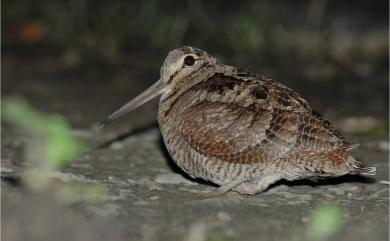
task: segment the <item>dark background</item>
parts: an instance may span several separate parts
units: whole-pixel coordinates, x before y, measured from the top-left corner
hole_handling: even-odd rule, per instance
[[[100,120],[111,111],[135,95],[158,79],[159,69],[168,51],[186,45],[201,48],[218,57],[228,64],[235,65],[273,77],[291,87],[309,101],[312,106],[332,118],[350,116],[374,116],[385,121],[388,110],[388,1],[331,1],[323,0],[301,1],[164,1],[149,0],[145,1],[89,1],[85,0],[51,1],[40,0],[16,1],[3,2],[2,67],[3,95],[15,94],[22,95],[43,110],[63,113],[76,126],[87,127]]]

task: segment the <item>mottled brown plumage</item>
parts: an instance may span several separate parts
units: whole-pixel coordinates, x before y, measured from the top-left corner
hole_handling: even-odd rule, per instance
[[[232,189],[243,194],[253,194],[263,191],[271,184],[281,179],[291,180],[304,179],[314,179],[339,176],[347,174],[375,174],[375,168],[365,167],[347,152],[355,146],[346,141],[342,134],[336,130],[331,123],[314,110],[295,92],[275,80],[234,67],[222,64],[202,50],[190,47],[184,47],[171,51],[168,55],[161,70],[161,78],[155,85],[114,113],[102,124],[104,125],[139,106],[157,95],[162,94],[158,114],[158,120],[164,141],[170,154],[177,165],[194,178],[201,178],[218,184],[222,193]]]

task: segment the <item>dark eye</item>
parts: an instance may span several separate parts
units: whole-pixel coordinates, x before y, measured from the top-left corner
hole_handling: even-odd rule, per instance
[[[190,66],[194,65],[195,61],[195,58],[193,56],[189,55],[190,56],[186,56],[184,59],[184,65],[189,66]]]

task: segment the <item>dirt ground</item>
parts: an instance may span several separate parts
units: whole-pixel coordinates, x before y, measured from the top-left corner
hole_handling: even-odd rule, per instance
[[[3,96],[14,94],[22,95],[37,108],[43,111],[60,113],[70,121],[74,129],[74,133],[88,141],[90,148],[81,158],[63,170],[47,174],[57,181],[75,185],[91,183],[101,186],[105,192],[102,201],[95,203],[82,201],[64,205],[58,202],[50,190],[42,193],[31,192],[14,180],[2,181],[2,240],[146,240],[186,240],[190,241],[217,240],[300,240],[314,208],[327,203],[341,207],[345,221],[342,227],[331,239],[336,240],[389,240],[389,143],[386,135],[346,135],[361,146],[352,152],[360,160],[377,168],[377,174],[373,179],[350,176],[314,183],[306,181],[292,182],[279,182],[265,193],[253,196],[243,196],[233,193],[218,197],[205,197],[194,193],[198,190],[213,190],[215,186],[187,178],[175,165],[167,154],[155,121],[157,101],[148,104],[104,130],[97,130],[97,125],[105,116],[145,88],[158,77],[159,60],[148,69],[131,70],[122,67],[93,74],[81,71],[75,72],[63,70],[53,59],[28,60],[24,64],[9,57],[3,67]],[[367,93],[370,105],[357,107],[354,100],[340,94],[328,101],[322,97],[332,94],[332,88],[323,89],[324,83],[301,83],[304,96],[340,128],[347,118],[355,118],[353,110],[359,109],[359,116],[370,116],[379,122],[387,121],[387,106],[383,104],[387,93]],[[21,172],[23,168],[23,147],[28,138],[13,130],[10,126],[2,124],[2,170]],[[351,81],[346,84],[355,93],[365,93],[368,83]],[[379,89],[386,85],[383,80],[368,84]],[[328,83],[332,87],[338,84]]]

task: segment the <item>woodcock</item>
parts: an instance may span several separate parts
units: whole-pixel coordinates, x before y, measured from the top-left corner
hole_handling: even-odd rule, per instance
[[[375,167],[366,167],[347,152],[358,145],[349,142],[319,113],[311,108],[308,103],[295,92],[277,81],[236,67],[225,65],[204,51],[191,47],[183,47],[169,52],[161,69],[161,77],[155,84],[108,117],[100,126],[104,126],[126,113],[133,110],[155,97],[161,95],[158,113],[158,121],[165,144],[171,156],[178,166],[192,177],[207,180],[219,185],[219,194],[232,190],[242,194],[254,194],[264,191],[272,184],[281,179],[291,180],[304,179],[313,180],[350,174],[374,175],[376,171]]]

